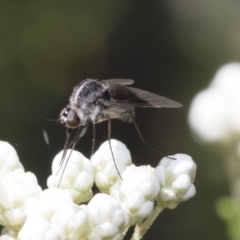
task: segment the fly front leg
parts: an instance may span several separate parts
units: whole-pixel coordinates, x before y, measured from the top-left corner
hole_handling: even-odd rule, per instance
[[[88,127],[88,122],[85,126],[81,127],[79,127],[79,129],[75,135],[73,140],[72,142],[73,148],[74,148],[76,144],[79,140],[81,138],[86,134]]]
[[[96,127],[94,122],[93,125],[93,133],[92,146],[90,158],[91,158],[94,152],[96,139]]]
[[[64,150],[64,152],[59,169],[58,168],[57,175],[62,167],[63,167],[63,169],[59,180],[58,187],[59,187],[65,170],[68,163],[71,155],[77,143],[80,139],[80,138],[84,136],[86,132],[88,127],[88,123],[84,126],[80,126],[74,136],[70,144]],[[71,131],[69,129],[67,132],[69,135],[68,139],[70,136]],[[68,156],[66,156],[67,154],[69,148],[70,148],[70,152],[69,152]],[[66,157],[67,157],[66,162],[65,159]],[[65,162],[65,164],[63,163]]]

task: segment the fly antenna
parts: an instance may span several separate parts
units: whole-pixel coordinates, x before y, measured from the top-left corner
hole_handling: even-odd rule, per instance
[[[46,119],[46,121],[53,122],[59,122],[59,119]]]

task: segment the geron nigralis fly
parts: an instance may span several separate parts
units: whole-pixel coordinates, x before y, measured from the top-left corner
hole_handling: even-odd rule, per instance
[[[61,111],[58,121],[67,128],[67,135],[60,167],[61,167],[65,159],[68,148],[74,149],[76,144],[80,138],[84,136],[90,123],[93,123],[93,135],[92,154],[94,150],[95,140],[95,124],[105,121],[108,121],[108,139],[115,166],[116,166],[110,142],[111,134],[111,119],[119,119],[128,122],[133,122],[138,133],[142,141],[155,151],[156,151],[150,144],[145,141],[135,120],[135,107],[148,108],[178,108],[183,106],[180,103],[144,90],[134,88],[128,86],[133,84],[135,80],[127,79],[111,79],[99,81],[92,79],[87,79],[82,81],[75,87],[69,100],[69,104]],[[71,141],[71,134],[73,129],[77,129],[75,134]],[[69,156],[65,164],[66,165],[69,159]]]

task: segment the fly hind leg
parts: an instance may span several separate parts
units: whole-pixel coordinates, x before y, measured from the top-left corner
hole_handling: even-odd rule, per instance
[[[130,118],[133,123],[138,134],[142,142],[144,143],[150,148],[161,156],[163,157],[167,157],[167,158],[175,160],[176,159],[168,156],[167,156],[159,151],[157,150],[144,139],[143,134],[142,134],[138,125],[134,116],[130,113],[128,113],[129,118]]]

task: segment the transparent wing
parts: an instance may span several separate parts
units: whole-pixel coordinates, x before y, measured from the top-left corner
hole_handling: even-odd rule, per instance
[[[130,79],[107,79],[105,80],[100,81],[102,82],[110,85],[114,84],[125,85],[132,85],[134,82],[134,80]]]
[[[107,105],[115,104],[135,107],[139,107],[160,108],[178,108],[183,106],[179,103],[170,99],[155,94],[147,91],[122,85],[118,84],[113,84],[112,82],[108,82],[109,90],[111,97],[111,99],[105,100]]]
[[[183,105],[175,101],[165,97],[161,96],[158,95],[147,91],[135,88],[129,87],[128,88],[129,90],[135,94],[136,94],[137,98],[144,100],[151,106],[161,108],[161,107],[168,108],[179,108]]]

